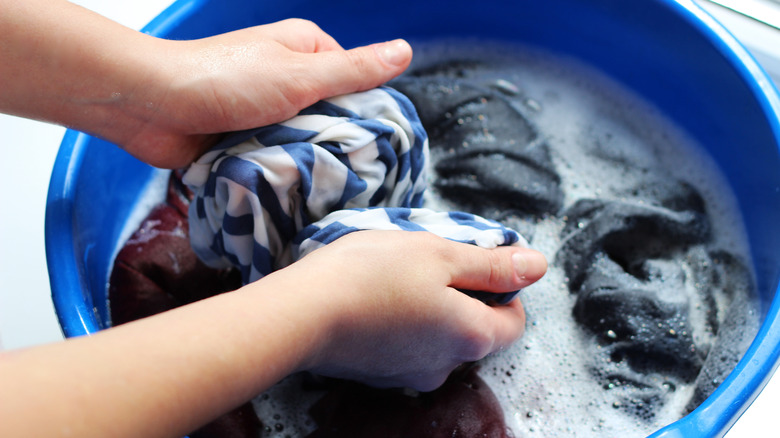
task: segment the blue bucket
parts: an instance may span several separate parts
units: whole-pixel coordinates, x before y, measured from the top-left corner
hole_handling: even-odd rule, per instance
[[[613,0],[499,1],[475,3],[464,0],[433,1],[399,0],[378,12],[376,6],[367,1],[345,0],[327,2],[311,0],[179,0],[149,24],[144,31],[164,38],[183,39],[197,38],[291,17],[312,19],[346,47],[403,37],[413,40],[447,37],[472,37],[519,42],[583,60],[638,93],[668,115],[709,151],[735,192],[747,228],[763,311],[763,325],[751,346],[732,373],[703,404],[686,417],[653,434],[657,437],[722,436],[747,408],[773,374],[780,354],[780,332],[778,286],[780,267],[780,97],[766,75],[737,41],[691,0]],[[66,336],[80,336],[106,328],[108,319],[107,283],[114,255],[127,220],[156,171],[112,145],[79,132],[69,131],[63,140],[51,177],[46,216],[47,256],[55,309]]]

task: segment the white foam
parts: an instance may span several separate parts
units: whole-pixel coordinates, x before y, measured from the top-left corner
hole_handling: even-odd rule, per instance
[[[517,94],[517,102],[522,112],[530,114],[551,147],[556,168],[561,176],[565,207],[582,198],[620,199],[622,190],[639,181],[636,176],[608,161],[595,159],[589,152],[587,145],[597,143],[617,157],[636,163],[656,163],[676,177],[696,187],[705,199],[713,224],[716,246],[728,249],[749,261],[746,237],[736,200],[713,160],[699,145],[653,107],[602,74],[578,62],[523,48],[498,48],[488,56],[498,59],[505,57],[519,67],[507,75],[507,70],[501,70],[500,86]],[[571,316],[576,296],[570,293],[562,270],[552,265],[544,279],[520,293],[528,318],[526,334],[513,346],[482,361],[481,377],[490,385],[504,407],[507,423],[518,437],[564,437],[645,436],[682,417],[695,388],[691,385],[676,388],[658,413],[648,419],[622,413],[615,400],[592,375],[593,358],[589,353],[593,343]],[[535,225],[532,246],[552,259],[558,250],[563,219],[549,216]],[[695,305],[691,315],[695,342],[708,348],[715,342],[714,335],[706,329],[705,314],[696,312]],[[426,62],[443,54],[445,58],[456,52],[469,54],[469,45],[459,44],[421,50],[415,48],[416,56]],[[426,199],[430,208],[457,209],[430,190]],[[479,45],[470,55],[485,60],[485,47]],[[721,321],[726,312],[725,306],[717,310]]]
[[[107,271],[106,286],[106,290],[109,291],[109,281],[114,266],[114,262],[118,254],[135,231],[139,229],[143,221],[156,206],[165,201],[171,170],[154,169],[149,180],[140,192],[132,209],[119,234],[111,256],[112,263]],[[107,321],[107,325],[111,327],[111,321]],[[110,301],[106,304],[110,310]]]
[[[171,170],[154,169],[149,180],[141,191],[131,211],[131,215],[127,219],[117,239],[118,245],[116,251],[117,253],[122,248],[135,231],[139,229],[143,221],[154,208],[161,203],[165,202]]]

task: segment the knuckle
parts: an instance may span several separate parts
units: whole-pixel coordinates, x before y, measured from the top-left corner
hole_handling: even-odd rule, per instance
[[[480,330],[476,327],[465,334],[460,356],[461,361],[466,362],[476,361],[482,359],[493,351],[494,338],[491,334],[484,330]]]
[[[506,272],[504,261],[501,255],[498,251],[489,251],[485,251],[486,255],[487,269],[488,274],[487,281],[488,285],[493,286],[499,286],[503,281],[507,271]]]
[[[343,52],[347,57],[350,67],[355,75],[359,78],[365,77],[369,73],[372,71],[373,67],[376,63],[367,56],[365,51],[356,51],[347,51]]]
[[[310,20],[299,18],[287,18],[289,19],[282,20],[291,26],[295,26],[299,30],[320,30],[320,28],[317,24]]]
[[[449,369],[441,372],[431,374],[419,377],[409,384],[409,387],[422,392],[427,392],[432,391],[440,387],[446,380],[450,370]]]

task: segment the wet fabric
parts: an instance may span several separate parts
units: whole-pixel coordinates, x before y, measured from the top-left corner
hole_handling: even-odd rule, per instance
[[[537,222],[553,216],[563,223],[551,269],[561,269],[574,303],[570,314],[587,335],[582,354],[590,359],[590,372],[604,389],[612,407],[647,422],[683,388],[696,388],[683,414],[698,406],[723,380],[750,343],[757,328],[750,317],[758,313],[748,296],[754,289],[747,264],[714,243],[712,226],[704,199],[696,188],[658,167],[644,149],[634,150],[631,143],[581,139],[589,160],[607,162],[613,172],[629,176],[619,191],[592,198],[565,199],[561,183],[569,157],[554,165],[552,153],[565,158],[567,145],[555,139],[556,131],[542,131],[536,123],[544,106],[530,107],[528,91],[510,81],[512,68],[456,58],[419,68],[391,82],[392,86],[407,95],[417,108],[429,138],[434,173],[433,185],[444,201],[511,226],[533,241]],[[508,75],[496,74],[494,68],[507,69]]]
[[[563,205],[563,193],[560,187],[560,178],[553,165],[548,144],[538,130],[511,100],[511,95],[518,91],[503,82],[474,80],[473,73],[484,66],[466,61],[453,61],[439,64],[412,72],[392,82],[392,86],[405,94],[414,104],[429,135],[431,149],[438,153],[434,168],[436,172],[434,185],[442,196],[467,207],[475,213],[490,217],[495,211],[482,211],[481,205],[490,204],[502,210],[521,211],[526,214],[556,213]]]
[[[317,429],[306,438],[449,438],[453,437],[476,438],[510,438],[515,437],[506,426],[503,410],[491,389],[478,375],[474,367],[455,371],[441,387],[432,392],[411,394],[393,390],[379,390],[349,382],[338,382],[310,410],[311,417],[318,425]]]
[[[579,198],[564,205],[559,180],[549,156],[555,145],[541,140],[549,135],[534,126],[534,117],[527,117],[513,103],[513,93],[522,96],[523,91],[506,81],[484,80],[474,64],[458,61],[411,73],[392,84],[407,93],[416,105],[430,141],[435,169],[442,174],[433,177],[433,185],[454,200],[454,206],[488,217],[550,215],[565,219],[560,229],[560,246],[551,259],[553,269],[561,268],[573,298],[571,313],[583,330],[585,345],[576,353],[588,358],[588,372],[611,397],[604,409],[628,413],[642,425],[676,393],[693,392],[685,412],[695,409],[725,378],[751,342],[760,322],[749,316],[761,314],[750,294],[754,289],[748,264],[729,251],[711,244],[713,231],[705,203],[696,189],[656,168],[643,168],[636,161],[618,160],[599,144],[593,145],[592,158],[610,157],[610,162],[632,175],[646,175],[620,193],[600,198]],[[328,394],[309,412],[319,429],[311,437],[330,436],[441,436],[504,436],[503,414],[491,389],[475,375],[455,374],[441,389],[429,394],[410,395],[391,390],[376,390],[344,382],[326,389]],[[206,285],[202,276],[220,277],[231,270],[210,270],[201,264],[181,263],[195,258],[180,233],[188,201],[176,196],[147,219],[117,258],[115,272],[130,283],[113,277],[110,300],[115,324],[124,308],[135,317],[205,296],[219,288]],[[212,437],[258,437],[258,431],[230,435],[222,424],[238,424],[234,432],[259,427],[251,419],[236,412],[208,429]],[[555,409],[545,396],[549,388],[539,387],[538,393],[546,411],[580,421],[568,411]],[[339,235],[320,232],[320,225],[309,225],[297,238]],[[704,333],[695,333],[691,311],[706,321]],[[536,169],[545,186],[535,186],[526,169]],[[507,223],[529,237],[534,233],[514,221]],[[533,372],[516,372],[524,380],[535,379]],[[701,294],[700,307],[685,296]],[[458,98],[460,92],[478,90],[467,99]],[[250,140],[254,131],[234,134]],[[489,192],[494,185],[504,192],[499,196]],[[504,112],[492,109],[508,104],[512,109]],[[537,422],[529,415],[519,420]],[[504,165],[498,171],[489,163]],[[348,214],[362,215],[362,208]]]
[[[231,135],[193,164],[184,175],[184,180],[196,195],[189,209],[190,238],[193,249],[206,264],[215,268],[237,267],[245,284],[288,265],[313,250],[347,233],[359,230],[389,230],[428,231],[446,238],[490,248],[502,245],[525,245],[524,239],[516,232],[498,223],[471,214],[456,212],[443,213],[421,208],[428,175],[428,137],[412,104],[405,96],[390,88],[380,88],[321,101],[286,122]]]
[[[182,183],[178,172],[173,172],[169,178],[165,200],[154,207],[140,225],[125,243],[116,256],[110,277],[108,295],[111,313],[111,325],[117,325],[152,315],[200,300],[204,298],[235,289],[241,285],[239,274],[233,269],[212,269],[202,263],[192,250],[189,243],[187,214],[191,193]]]
[[[736,321],[752,307],[743,297],[737,300],[738,308],[733,305],[738,290],[751,284],[749,269],[728,251],[710,247],[712,226],[706,212],[704,200],[695,188],[671,177],[661,178],[647,176],[641,184],[625,191],[630,194],[619,200],[581,199],[563,212],[569,220],[561,233],[562,245],[556,257],[569,279],[569,290],[577,296],[572,316],[597,340],[593,357],[605,359],[594,372],[615,395],[619,407],[643,418],[651,418],[677,388],[695,382],[695,392],[686,409],[692,410],[721,383],[738,359],[736,351],[747,347],[748,337],[732,331],[751,332],[746,321]],[[703,313],[705,332],[720,335],[712,346],[705,342],[693,319],[697,313]],[[692,309],[696,293],[709,308],[705,311]],[[727,317],[720,315],[716,309],[728,307]]]

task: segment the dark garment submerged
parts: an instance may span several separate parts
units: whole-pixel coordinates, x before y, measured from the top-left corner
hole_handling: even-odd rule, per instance
[[[753,290],[748,265],[729,251],[712,246],[712,229],[704,200],[694,187],[670,177],[662,169],[655,169],[618,199],[581,199],[565,206],[560,177],[551,159],[550,148],[531,117],[512,101],[519,91],[493,79],[480,80],[487,66],[470,61],[448,61],[406,74],[390,84],[412,101],[430,142],[432,161],[431,183],[438,194],[467,211],[498,222],[507,213],[531,219],[548,215],[565,220],[559,250],[549,261],[564,270],[575,304],[570,313],[591,339],[592,374],[616,399],[615,408],[648,421],[680,384],[696,386],[687,410],[698,406],[726,376],[750,340],[751,320],[745,316],[755,305],[744,289]],[[454,373],[443,387],[429,394],[410,394],[395,390],[379,390],[347,382],[332,381],[328,387],[316,389],[325,394],[309,413],[317,426],[311,437],[510,437],[499,402],[474,368]],[[238,267],[209,268],[196,257],[188,243],[187,210],[192,195],[174,173],[167,201],[154,210],[120,253],[112,275],[110,294],[112,316],[115,324],[145,316],[238,287],[251,269]],[[270,432],[248,414],[252,406],[247,405],[199,432],[199,437],[257,437]],[[729,302],[726,317],[713,310],[706,312],[704,328],[718,339],[712,346],[696,344],[688,294],[693,293],[710,309]],[[324,229],[314,240],[323,243],[337,235],[326,227],[342,220],[338,215],[303,233],[312,236]],[[351,215],[366,214],[357,208]]]

